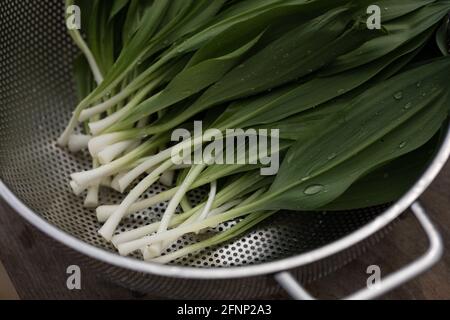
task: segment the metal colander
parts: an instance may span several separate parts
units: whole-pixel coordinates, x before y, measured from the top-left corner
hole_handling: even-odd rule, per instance
[[[137,256],[128,258],[119,257],[111,245],[106,243],[96,232],[100,227],[94,212],[83,208],[81,199],[73,195],[68,184],[69,174],[90,168],[89,156],[81,154],[74,155],[56,146],[55,141],[64,128],[76,103],[72,73],[72,63],[77,51],[65,31],[64,4],[61,0],[34,1],[30,0],[1,0],[0,5],[0,180],[0,192],[17,211],[40,229],[79,253],[77,259],[84,258],[95,272],[133,289],[173,298],[255,298],[276,293],[281,289],[279,283],[296,298],[309,297],[294,281],[294,277],[283,271],[295,268],[292,274],[302,282],[311,281],[342,266],[384,234],[387,225],[412,203],[432,180],[447,159],[449,147],[444,148],[420,183],[402,200],[386,211],[387,206],[339,213],[280,213],[242,237],[219,247],[215,247],[181,259],[168,267],[141,262]],[[158,220],[166,205],[162,204],[133,215],[120,225],[122,231]],[[102,203],[115,203],[122,197],[115,193],[102,191],[101,196]],[[168,250],[176,249],[194,241],[194,236],[187,236]],[[146,196],[162,191],[163,186],[155,186]],[[431,247],[434,252],[433,261],[437,260],[439,248]],[[195,192],[191,197],[195,200],[203,195]],[[233,223],[225,223],[217,229],[227,228]],[[415,211],[419,217],[422,213],[418,205]],[[371,292],[373,297],[381,292]]]

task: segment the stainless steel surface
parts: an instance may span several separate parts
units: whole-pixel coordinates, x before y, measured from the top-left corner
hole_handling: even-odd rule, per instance
[[[82,155],[73,155],[55,145],[55,140],[63,129],[75,105],[74,86],[72,81],[71,64],[76,52],[65,31],[63,1],[1,0],[0,8],[0,194],[27,220],[52,237],[81,253],[81,257],[92,257],[92,270],[126,286],[143,291],[158,291],[170,297],[253,298],[273,293],[280,289],[275,281],[268,275],[296,267],[294,274],[303,282],[313,280],[345,264],[386,232],[386,227],[420,195],[441,169],[450,151],[450,136],[446,141],[439,155],[421,180],[404,198],[388,209],[381,207],[342,213],[285,213],[279,214],[247,235],[218,248],[209,249],[183,259],[168,267],[143,262],[135,257],[129,258],[118,256],[110,245],[104,242],[97,232],[99,225],[93,212],[82,207],[82,201],[71,193],[68,183],[70,174],[90,167],[89,158]],[[156,220],[165,207],[161,205],[132,216],[122,224],[121,229],[127,229]],[[117,193],[102,192],[102,203],[110,203],[119,199]],[[188,237],[176,245],[181,246],[193,240]],[[149,192],[158,192],[161,186]]]
[[[398,271],[385,277],[378,283],[370,287],[362,289],[357,292],[346,297],[347,300],[362,300],[373,299],[378,297],[408,281],[432,267],[441,258],[443,251],[443,242],[436,228],[433,224],[420,203],[417,202],[412,205],[411,209],[421,225],[427,236],[429,243],[429,247],[426,253]],[[283,272],[274,276],[282,287],[294,298],[300,300],[312,300],[314,299],[301,285],[297,283],[293,276],[287,272]]]

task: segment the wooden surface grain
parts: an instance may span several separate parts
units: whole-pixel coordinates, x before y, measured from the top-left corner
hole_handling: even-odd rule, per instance
[[[67,277],[66,270],[68,266],[79,263],[61,255],[59,245],[32,227],[9,208],[4,202],[0,199],[0,257],[21,299],[152,299],[163,298],[156,295],[142,295],[120,287],[103,280],[92,273],[82,273],[82,290],[69,291],[66,284]],[[424,253],[428,245],[425,235],[412,214],[406,214],[389,235],[377,245],[342,269],[308,286],[308,290],[314,295],[323,299],[335,299],[346,295],[364,286],[368,276],[366,272],[368,265],[379,265],[383,276],[400,268]],[[429,271],[383,297],[383,299],[450,299],[450,164],[448,164],[439,177],[420,199],[442,234],[446,248],[444,255],[441,261]],[[268,298],[284,299],[288,297],[282,295]],[[83,271],[83,265],[79,265]]]

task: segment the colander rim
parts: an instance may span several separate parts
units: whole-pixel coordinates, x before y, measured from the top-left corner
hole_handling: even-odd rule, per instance
[[[271,262],[266,262],[256,265],[222,268],[200,268],[181,266],[154,264],[128,257],[123,257],[116,253],[110,252],[87,243],[71,235],[51,224],[30,209],[0,180],[0,194],[11,207],[27,221],[50,237],[72,249],[99,261],[118,267],[138,272],[166,277],[192,279],[228,279],[258,276],[276,273],[300,267],[328,257],[351,247],[369,237],[389,224],[412,205],[429,186],[443,168],[450,156],[450,125],[445,138],[439,151],[427,169],[421,177],[404,196],[391,206],[383,213],[370,222],[346,236],[329,244],[301,254]]]

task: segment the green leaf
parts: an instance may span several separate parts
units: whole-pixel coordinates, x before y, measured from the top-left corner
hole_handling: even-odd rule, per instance
[[[318,138],[308,142],[300,141],[298,148],[293,148],[285,161],[286,168],[291,168],[284,174],[279,174],[280,184],[289,184],[289,181],[301,180],[320,173],[337,164],[344,161],[368,146],[378,139],[406,121],[423,108],[427,107],[438,95],[443,93],[448,88],[446,77],[450,64],[450,59],[440,59],[408,71],[375,86],[356,98],[347,106],[343,115],[336,119],[335,125],[323,131],[318,133]],[[296,171],[294,176],[288,171]],[[333,159],[329,159],[331,155],[336,155]]]
[[[367,38],[379,34],[359,25],[354,25],[348,30],[350,11],[341,8],[332,11],[320,17],[305,25],[293,30],[280,39],[271,44],[228,73],[218,82],[212,86],[189,108],[167,122],[153,128],[154,132],[160,130],[168,130],[181,123],[198,113],[209,108],[231,100],[256,94],[267,89],[282,85],[288,82],[306,75],[321,67],[342,53],[356,47]],[[144,112],[136,113],[124,123],[111,129],[116,130],[122,128],[126,125],[136,121],[142,117],[158,110],[150,109],[149,105],[140,105],[140,110],[148,109]],[[154,103],[155,107],[159,109],[163,105]]]
[[[350,21],[348,9],[336,9],[314,20],[310,23],[297,27],[250,58],[240,66],[229,73],[218,83],[205,93],[199,102],[208,105],[220,103],[228,100],[241,98],[271,89],[307,75],[323,67],[337,56],[354,48],[376,34],[358,25],[347,31],[347,26]]]
[[[404,150],[414,149],[429,140],[428,134],[432,131],[432,136],[438,130],[434,128],[435,123],[441,124],[446,116],[446,107],[441,110],[442,104],[446,102],[448,90],[445,79],[450,67],[450,60],[446,59],[439,60],[411,70],[378,85],[359,96],[347,107],[343,116],[339,115],[335,120],[335,124],[318,132],[317,138],[307,141],[300,140],[291,149],[286,157],[274,183],[271,188],[271,192],[287,195],[298,192],[298,185],[304,188],[315,183],[316,177],[326,173],[341,165],[345,168],[346,163],[354,163],[350,160],[354,158],[360,159],[360,153],[365,155],[370,165],[370,154],[367,150],[373,150],[373,164],[377,164],[376,155],[385,161],[393,155],[404,154]],[[391,132],[396,132],[391,140],[396,146],[384,143]],[[428,129],[421,122],[410,119],[419,119],[425,123],[431,123]],[[428,107],[438,109],[435,113],[428,111]],[[427,116],[435,116],[430,120]],[[417,133],[412,130],[422,130]],[[403,142],[408,145],[400,146]],[[406,131],[410,136],[404,135]],[[291,192],[293,187],[296,191]],[[423,141],[427,136],[428,140]],[[386,154],[382,154],[383,149]]]
[[[223,6],[225,2],[224,0],[216,0],[212,1],[208,0],[194,0],[192,5],[184,8],[190,10],[181,10],[177,16],[173,18],[174,25],[161,32],[161,35],[164,39],[161,46],[156,48],[159,50],[168,45],[171,45],[202,28],[213,20],[213,19]],[[180,54],[176,54],[178,57]]]
[[[326,0],[307,1],[303,0],[286,0],[284,1],[275,1],[274,4],[266,6],[264,1],[258,5],[256,1],[252,2],[255,6],[244,7],[242,11],[235,15],[225,16],[214,23],[201,30],[182,42],[178,44],[168,52],[165,55],[159,62],[161,64],[166,63],[177,56],[197,50],[213,38],[233,26],[238,27],[238,24],[242,30],[252,29],[261,32],[274,23],[282,21],[288,16],[297,15],[298,21],[307,21],[343,4],[349,0],[335,0],[332,3]]]
[[[165,89],[158,94],[148,99],[134,109],[132,114],[109,130],[111,131],[126,127],[142,118],[169,107],[183,100],[192,96],[218,81],[227,72],[236,65],[249,50],[257,43],[261,36],[261,34],[244,44],[237,40],[235,44],[242,45],[235,50],[224,55],[207,60],[187,68],[176,76],[167,86]]]
[[[380,7],[381,11],[381,18],[383,25],[387,22],[398,18],[404,16],[425,6],[436,2],[436,0],[410,0],[406,1],[402,0],[380,0],[376,1],[370,0],[363,0],[367,5],[360,5],[364,7],[360,13],[364,13],[369,5],[376,5]],[[361,1],[359,0],[358,3]]]
[[[419,36],[386,56],[366,65],[329,77],[315,77],[303,83],[290,85],[267,94],[253,98],[238,101],[229,106],[218,120],[212,127],[219,128],[250,127],[262,124],[276,123],[270,127],[283,124],[276,122],[296,114],[317,106],[342,95],[360,86],[387,69],[394,70],[397,65],[402,65],[398,59],[422,47],[431,34],[430,31]],[[282,136],[287,137],[294,129],[304,130],[299,126],[295,126],[295,120],[292,120],[287,131],[281,131]],[[395,60],[395,66],[391,65]],[[302,121],[301,116],[297,120]]]
[[[450,8],[450,2],[445,2],[439,1],[426,6],[407,15],[391,21],[383,25],[388,33],[384,36],[376,38],[364,44],[360,47],[338,58],[323,74],[329,75],[356,67],[374,60],[392,51],[421,33],[436,25]]]
[[[109,17],[109,21],[110,21],[115,18],[115,16],[127,6],[130,1],[131,0],[113,0],[113,3]]]
[[[449,51],[448,42],[449,44],[449,39],[448,35],[449,25],[450,21],[448,15],[444,20],[441,26],[438,30],[436,34],[436,40],[438,47],[443,55],[446,56],[450,55]]]
[[[266,204],[266,208],[271,208],[297,210],[310,210],[325,206],[340,196],[356,181],[375,168],[416,149],[428,142],[437,132],[448,115],[447,105],[448,101],[448,92],[432,101],[429,109],[422,111],[414,117],[365,149],[353,157],[315,177],[284,189],[280,192],[270,189],[278,193]]]
[[[263,166],[259,164],[255,165],[247,164],[225,164],[223,165],[213,165],[206,168],[202,173],[199,179],[200,181],[203,179],[211,179],[212,181],[235,174],[244,172],[253,171],[257,171],[260,175],[260,168]],[[236,157],[236,163],[240,163],[238,162],[250,154],[253,155],[253,160],[257,154],[256,146],[248,146],[245,152],[239,153],[234,151],[239,154]],[[292,141],[285,140],[281,140],[279,147],[280,158],[282,158],[282,154],[286,152],[292,144]],[[269,152],[272,154],[272,151]]]
[[[141,2],[138,0],[130,0],[130,4],[128,8],[126,17],[123,26],[122,30],[123,44],[127,44],[132,37],[139,28],[142,21],[142,12],[145,11],[140,9],[140,5],[144,4],[148,5],[148,2]]]
[[[348,210],[366,208],[389,203],[397,200],[409,190],[420,177],[431,160],[439,146],[436,142],[437,139],[433,139],[422,147],[417,150],[396,159],[370,173],[356,182],[342,195],[331,203],[317,210],[333,211]]]
[[[76,87],[77,96],[79,101],[83,100],[93,89],[95,87],[94,82],[93,76],[90,69],[89,65],[85,58],[83,54],[79,54],[74,61],[74,65],[73,69]]]

